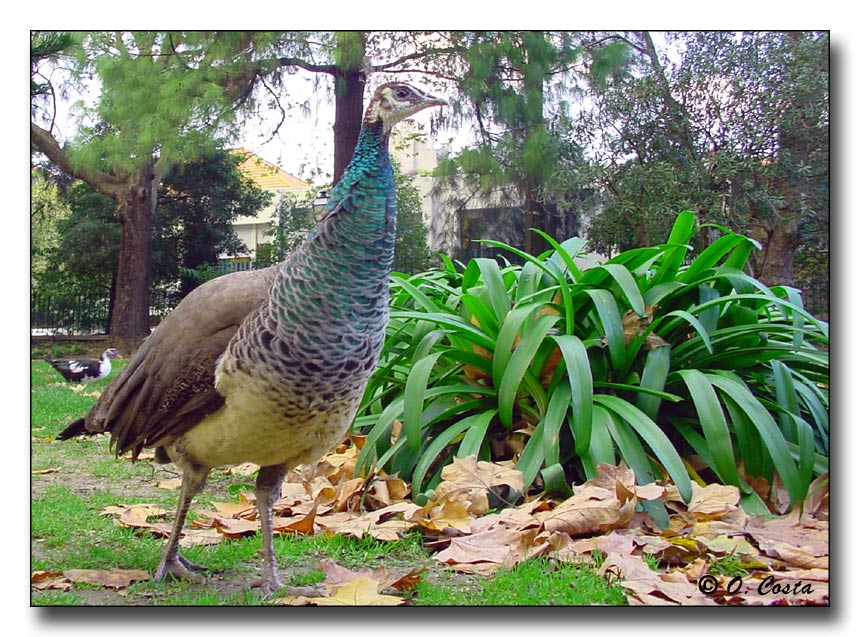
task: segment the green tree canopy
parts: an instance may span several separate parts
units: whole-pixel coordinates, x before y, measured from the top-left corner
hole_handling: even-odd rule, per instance
[[[413,178],[403,174],[399,167],[395,164],[396,193],[398,204],[398,212],[393,270],[397,272],[412,274],[426,270],[435,265],[434,260],[428,246],[428,232],[423,217],[421,192],[414,184]]]
[[[583,206],[601,210],[592,216],[588,234],[593,246],[606,254],[661,241],[679,209],[695,210],[700,221],[720,224],[755,237],[764,248],[753,256],[754,274],[769,284],[793,284],[794,267],[800,253],[813,252],[826,263],[829,208],[829,39],[827,34],[794,32],[698,32],[668,34],[668,43],[677,54],[674,58],[660,52],[648,32],[625,36],[636,55],[634,71],[590,92],[592,107],[583,111],[570,131],[567,142],[589,148],[589,161],[559,166],[553,186],[558,191],[599,194]]]
[[[559,210],[555,196],[546,186],[559,164],[580,153],[576,147],[559,143],[560,131],[567,129],[572,107],[588,82],[604,82],[606,76],[623,68],[627,60],[627,45],[586,32],[464,32],[454,35],[459,51],[450,75],[457,86],[454,117],[474,119],[478,143],[452,156],[440,166],[440,174],[449,178],[464,201],[478,192],[491,202],[519,207],[525,219],[524,228],[535,227],[561,239],[570,236],[577,228],[577,220]],[[533,254],[548,247],[538,235],[526,230],[524,237],[506,238]]]
[[[240,157],[222,150],[205,157],[176,165],[165,178],[157,204],[153,231],[152,274],[153,286],[170,291],[176,301],[202,282],[194,271],[216,266],[220,254],[239,254],[248,250],[236,235],[231,222],[239,215],[254,215],[268,203],[272,195],[258,188],[239,168]],[[119,261],[121,228],[115,214],[116,202],[79,180],[70,188],[67,197],[68,215],[55,220],[52,232],[59,238],[45,249],[45,260],[51,265],[34,276],[34,286],[40,291],[61,294],[66,290],[99,289],[114,295],[115,277]]]
[[[96,191],[116,201],[116,216],[121,221],[115,307],[110,328],[111,338],[119,349],[130,351],[149,331],[149,306],[153,216],[159,185],[174,164],[202,156],[235,133],[241,106],[250,107],[257,71],[252,53],[272,57],[271,49],[278,38],[266,33],[228,32],[80,32],[64,36],[65,49],[52,48],[47,56],[43,44],[55,34],[35,32],[31,37],[31,89],[42,78],[53,77],[31,96],[31,144],[64,172],[91,185]],[[76,130],[61,144],[56,116],[55,96],[76,85],[98,90],[94,102],[75,104]]]
[[[193,161],[177,164],[165,177],[156,208],[156,229],[160,251],[169,257],[167,272],[180,280],[180,297],[184,296],[200,283],[200,278],[189,271],[207,266],[215,267],[221,254],[236,255],[246,253],[248,248],[237,237],[232,222],[240,215],[253,216],[271,202],[272,193],[262,190],[240,168],[241,156],[220,150]]]

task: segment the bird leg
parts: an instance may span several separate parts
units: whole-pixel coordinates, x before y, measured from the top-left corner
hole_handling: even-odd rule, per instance
[[[277,563],[273,545],[273,508],[275,503],[280,497],[281,485],[287,470],[287,465],[264,466],[259,470],[256,485],[257,504],[261,523],[262,545],[261,551],[263,559],[260,579],[254,584],[261,587],[264,597],[268,598],[276,591],[284,586],[278,574]]]
[[[209,474],[209,468],[200,466],[184,466],[179,502],[174,522],[167,546],[154,576],[154,581],[158,581],[168,574],[179,579],[198,580],[202,577],[190,571],[207,571],[204,566],[191,562],[181,555],[178,550],[179,542],[186,517],[193,497],[201,491]]]

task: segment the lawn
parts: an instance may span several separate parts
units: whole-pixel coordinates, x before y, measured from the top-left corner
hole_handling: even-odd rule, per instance
[[[31,571],[59,582],[41,589],[36,581],[31,593],[32,606],[124,605],[139,606],[236,606],[268,604],[249,584],[259,565],[260,536],[253,535],[185,549],[188,558],[206,565],[211,571],[203,583],[141,580],[117,587],[66,579],[61,575],[84,571],[145,571],[151,574],[157,564],[165,540],[146,529],[119,525],[115,516],[103,514],[110,507],[143,503],[167,510],[166,521],[172,519],[178,491],[157,485],[174,484],[178,475],[173,465],[158,465],[147,459],[136,463],[112,455],[106,435],[60,442],[53,439],[68,423],[84,414],[110,379],[80,386],[65,383],[44,361],[31,362]],[[598,574],[596,564],[571,564],[540,558],[489,573],[464,573],[432,559],[440,538],[412,528],[395,541],[318,532],[312,535],[282,534],[274,539],[282,576],[286,586],[308,591],[323,584],[335,572],[387,573],[395,576],[417,574],[391,596],[408,605],[625,605],[624,590],[610,578]],[[254,477],[217,469],[194,504],[196,508],[214,507],[218,502],[238,502]],[[114,365],[117,371],[126,362],[121,360]]]

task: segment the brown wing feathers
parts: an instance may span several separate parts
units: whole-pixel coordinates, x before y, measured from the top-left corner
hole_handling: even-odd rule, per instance
[[[266,300],[273,273],[271,269],[230,274],[214,279],[188,295],[143,344],[86,416],[86,428],[90,433],[111,431],[111,443],[118,456],[130,450],[134,459],[145,446],[153,446],[185,432],[222,405],[224,400],[214,387],[214,374],[217,361],[243,320]]]

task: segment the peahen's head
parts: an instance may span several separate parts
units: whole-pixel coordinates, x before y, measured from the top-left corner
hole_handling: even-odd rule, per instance
[[[446,106],[448,101],[428,94],[408,84],[397,82],[381,85],[377,88],[367,108],[364,119],[365,123],[370,124],[381,122],[385,131],[390,131],[393,126],[400,121],[421,110],[433,106]]]

